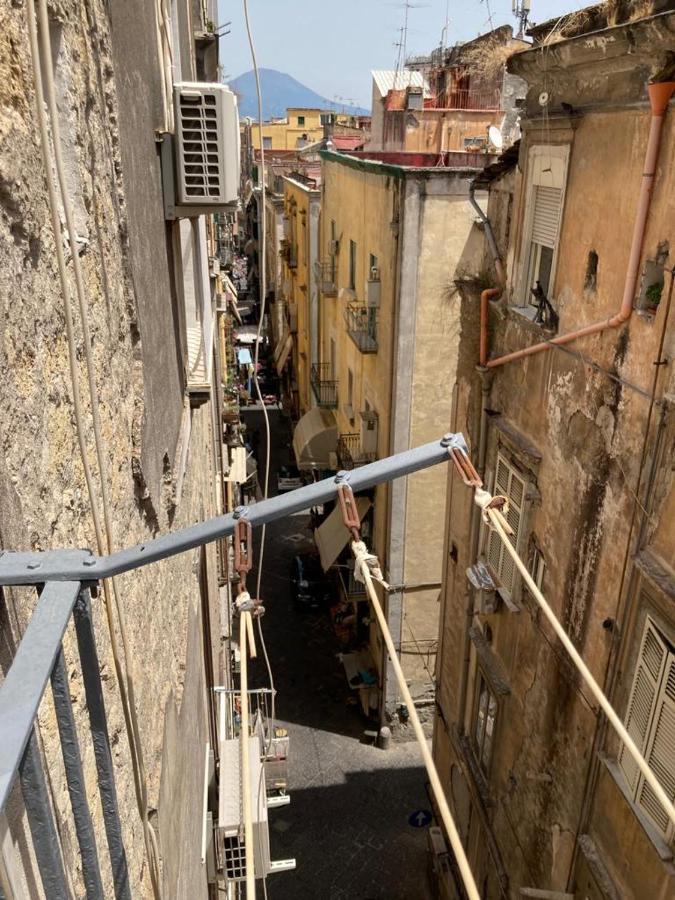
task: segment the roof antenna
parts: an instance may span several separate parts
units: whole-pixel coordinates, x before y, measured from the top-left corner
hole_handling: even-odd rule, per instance
[[[531,9],[531,0],[512,0],[512,11],[519,24],[519,30],[517,36],[518,39],[524,39],[525,31],[529,23],[529,16]]]

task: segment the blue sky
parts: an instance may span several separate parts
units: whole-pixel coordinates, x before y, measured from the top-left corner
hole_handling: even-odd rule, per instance
[[[359,105],[370,107],[371,90],[370,69],[394,67],[398,50],[395,46],[404,17],[403,0],[248,0],[259,66],[287,72],[307,86],[331,100],[338,96],[352,99]],[[495,26],[514,22],[510,0],[463,0],[449,3],[450,26],[448,43],[467,40],[490,29],[490,15]],[[426,53],[439,44],[446,14],[446,0],[409,0],[415,6],[409,10],[407,54]],[[243,19],[243,0],[219,0],[220,23],[231,20],[231,34],[221,40],[221,59],[227,78],[232,78],[252,68]],[[540,22],[590,4],[581,0],[531,0],[531,20]]]

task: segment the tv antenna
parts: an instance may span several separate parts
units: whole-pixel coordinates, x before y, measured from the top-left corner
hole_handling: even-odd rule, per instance
[[[399,46],[396,69],[397,73],[401,69],[405,67],[405,63],[407,50],[407,42],[409,11],[412,9],[425,8],[431,4],[425,3],[414,3],[409,0],[404,0],[404,2],[399,4],[389,4],[395,5],[404,10],[404,25],[399,29],[400,35],[400,42],[396,42],[394,46]]]
[[[531,9],[531,0],[512,0],[512,11],[519,24],[519,30],[517,36],[520,39],[524,39],[525,31],[529,23],[529,16]]]

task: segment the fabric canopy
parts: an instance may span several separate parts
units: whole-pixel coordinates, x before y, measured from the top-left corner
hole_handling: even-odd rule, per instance
[[[238,364],[243,365],[251,365],[253,361],[250,350],[246,348],[242,348],[237,351]]]
[[[322,568],[325,572],[331,567],[348,541],[350,536],[348,529],[344,526],[341,507],[338,504],[320,526],[314,532],[315,542],[319,551]],[[363,520],[371,505],[370,499],[363,497],[356,497],[356,503],[359,519]]]
[[[331,457],[336,451],[338,435],[337,424],[331,411],[316,406],[310,410],[299,420],[294,432],[293,445],[298,468],[302,470],[322,469],[335,468],[331,463]]]

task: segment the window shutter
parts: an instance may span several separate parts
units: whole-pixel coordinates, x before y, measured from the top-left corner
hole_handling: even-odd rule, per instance
[[[502,455],[498,453],[495,473],[493,493],[497,495],[503,495],[509,498],[509,509],[506,518],[514,533],[510,538],[512,544],[518,549],[520,542],[523,506],[525,495],[525,483],[517,474]],[[489,530],[485,550],[485,554],[488,564],[498,576],[505,590],[511,593],[514,586],[516,569],[513,560],[503,545],[500,537],[496,532]]]
[[[552,249],[556,247],[562,201],[562,189],[537,185],[534,187],[533,206],[533,212],[531,240],[536,243]]]
[[[640,751],[644,752],[657,701],[659,687],[668,655],[667,646],[648,617],[639,653],[625,720],[626,729]],[[635,791],[638,782],[639,770],[633,759],[623,745],[619,757],[619,762],[631,790]]]
[[[645,754],[646,760],[669,798],[675,799],[675,655],[669,653],[656,705],[653,725]],[[670,820],[648,783],[641,775],[636,796],[638,803],[658,827],[664,836],[668,839]]]

